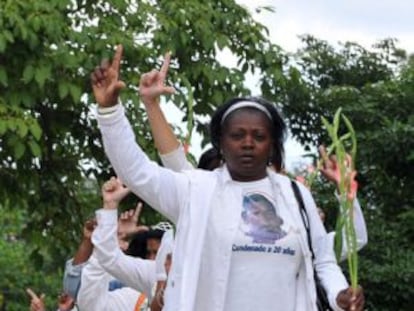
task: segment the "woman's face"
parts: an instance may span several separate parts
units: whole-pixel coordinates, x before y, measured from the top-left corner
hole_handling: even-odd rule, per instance
[[[239,181],[253,181],[266,177],[266,168],[271,154],[273,142],[270,129],[270,119],[262,112],[255,109],[248,109],[242,108],[231,113],[224,122],[222,131],[221,144],[222,153],[230,173],[233,179]]]

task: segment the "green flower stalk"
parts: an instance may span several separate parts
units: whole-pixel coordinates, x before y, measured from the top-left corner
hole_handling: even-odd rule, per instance
[[[339,260],[342,250],[343,243],[346,242],[348,265],[352,289],[357,289],[358,283],[358,268],[357,241],[353,219],[353,201],[355,198],[357,185],[354,179],[355,175],[355,171],[354,162],[356,158],[357,144],[355,132],[351,123],[345,115],[341,114],[341,109],[338,109],[331,125],[326,119],[322,117],[322,121],[333,143],[327,149],[329,155],[336,155],[338,180],[339,180],[338,189],[340,200],[340,207],[336,224],[335,247],[336,258]],[[338,133],[341,119],[344,122],[348,132],[340,137]],[[347,149],[351,150],[347,153]]]

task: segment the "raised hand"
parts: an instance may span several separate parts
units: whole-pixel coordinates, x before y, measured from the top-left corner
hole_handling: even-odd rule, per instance
[[[123,186],[122,182],[118,178],[112,177],[110,179],[104,183],[102,187],[103,207],[105,209],[116,209],[118,206],[120,202],[130,191],[127,187]]]
[[[339,307],[345,310],[350,311],[360,311],[364,310],[365,299],[362,287],[358,287],[355,291],[350,287],[346,289],[341,291],[338,295],[336,300]]]
[[[324,177],[326,178],[337,186],[339,185],[340,181],[340,174],[339,167],[337,164],[336,159],[334,156],[328,157],[325,147],[326,146],[320,146],[318,150],[319,150],[319,153],[322,160],[322,167],[320,170]]]
[[[26,291],[27,293],[31,298],[30,310],[33,311],[45,311],[44,299],[45,295],[43,294],[42,294],[39,296],[38,296],[29,288],[27,288]]]
[[[119,79],[119,72],[120,64],[122,57],[123,48],[122,45],[118,45],[112,61],[112,62],[106,59],[101,62],[100,66],[97,66],[91,75],[91,79],[93,91],[96,100],[100,107],[108,107],[116,105],[118,101],[118,97],[121,89],[125,87],[125,83]]]
[[[150,229],[146,226],[143,226],[137,225],[138,221],[142,208],[142,204],[140,201],[135,208],[124,212],[120,214],[118,222],[118,232],[119,236],[124,237],[126,237],[136,233],[144,231],[148,231]]]
[[[335,156],[328,157],[326,150],[324,146],[320,146],[319,149],[320,156],[322,159],[323,166],[320,170],[323,175],[331,182],[335,183],[335,184],[338,189],[341,182],[341,176],[340,169]],[[355,179],[357,172],[351,169],[352,158],[348,153],[345,160],[346,168],[345,182],[347,186],[349,199],[353,200],[356,196],[357,188],[357,183]]]
[[[169,67],[171,56],[169,52],[165,56],[163,64],[159,72],[155,69],[149,72],[142,75],[140,81],[139,88],[139,92],[141,99],[145,105],[150,105],[159,103],[159,99],[161,95],[172,94],[175,92],[175,88],[165,85],[165,81],[166,77]]]

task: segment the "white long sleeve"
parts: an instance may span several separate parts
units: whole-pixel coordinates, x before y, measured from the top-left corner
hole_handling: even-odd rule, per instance
[[[95,256],[95,253],[93,253],[87,264],[83,269],[82,274],[81,286],[77,298],[77,303],[80,311],[133,311],[136,303],[140,295],[136,290],[126,287],[113,291],[109,291],[108,288],[109,281],[114,278],[105,271],[99,264]]]
[[[110,161],[118,176],[132,191],[140,197],[152,207],[176,224],[180,216],[181,208],[186,205],[190,192],[189,177],[182,173],[180,174],[168,169],[161,167],[156,163],[149,160],[147,156],[137,144],[135,139],[135,135],[129,122],[125,115],[123,105],[117,105],[115,111],[108,115],[98,115],[97,118],[102,135],[105,151]],[[169,191],[162,191],[167,188]]]
[[[151,298],[152,290],[156,283],[156,266],[154,260],[146,260],[126,255],[121,251],[118,244],[117,231],[118,222],[117,215],[117,210],[109,210],[101,209],[95,212],[98,224],[92,235],[92,241],[94,245],[94,252],[99,263],[106,272],[110,274],[115,278],[125,284],[125,285],[145,294]]]
[[[174,150],[167,154],[160,154],[160,158],[164,166],[165,167],[173,170],[174,171],[179,172],[184,170],[195,169],[187,159],[185,153],[184,148],[182,144],[180,144],[178,148]]]

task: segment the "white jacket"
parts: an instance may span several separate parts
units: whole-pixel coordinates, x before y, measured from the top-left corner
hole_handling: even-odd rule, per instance
[[[110,210],[100,209],[96,211],[96,216],[98,224],[92,235],[92,241],[97,260],[102,267],[107,272],[127,286],[145,294],[150,300],[152,295],[152,290],[156,283],[156,266],[154,260],[148,260],[127,255],[120,249],[118,242],[118,219],[117,210]]]
[[[159,154],[162,162],[164,166],[173,170],[179,172],[184,170],[193,169],[193,167],[189,161],[187,161],[184,149],[182,145],[181,145],[175,150],[167,154]],[[356,237],[357,249],[358,250],[362,249],[366,245],[368,241],[368,237],[367,230],[364,217],[362,211],[361,207],[357,198],[355,198],[353,202],[353,218]],[[326,246],[334,249],[335,232],[329,232],[327,238],[328,240]],[[345,237],[343,237],[342,251],[341,252],[341,261],[346,260],[348,253],[347,246],[345,242]],[[335,192],[335,196],[339,202],[340,198],[339,195]],[[346,230],[343,230],[343,236],[344,236]]]
[[[235,204],[242,206],[241,189],[232,180],[225,166],[214,171],[190,170],[179,173],[161,167],[148,159],[136,143],[133,131],[124,113],[123,107],[119,105],[112,114],[98,116],[98,121],[103,137],[106,152],[117,174],[130,189],[153,207],[177,224],[176,242],[173,254],[173,265],[169,277],[166,293],[166,304],[164,310],[194,311],[200,302],[195,299],[206,230],[207,226],[213,225],[208,222],[210,212],[214,211],[223,220],[222,229],[235,234],[238,223],[238,215],[218,214],[225,213],[225,209],[215,208],[212,201],[221,198],[220,205]],[[279,192],[296,223],[296,229],[299,233],[304,262],[299,273],[296,304],[296,311],[316,311],[316,297],[311,256],[308,248],[306,232],[303,226],[297,203],[292,190],[290,181],[287,177],[268,171],[274,192]],[[312,238],[316,258],[314,264],[322,283],[327,290],[329,301],[334,310],[341,310],[336,304],[336,298],[340,290],[348,287],[346,280],[336,263],[333,251],[326,248],[326,232],[321,222],[311,195],[305,187],[300,186],[309,218]],[[209,302],[213,296],[215,301],[212,311],[223,311],[225,293],[231,254],[231,240],[217,239],[215,243],[220,252],[211,249],[211,257],[207,263],[211,268],[212,277],[221,280],[211,286],[211,296],[202,298]]]
[[[110,281],[114,279],[111,275],[106,272],[99,264],[94,253],[93,253],[82,272],[81,286],[80,287],[77,298],[77,304],[80,311],[133,311],[140,294],[139,292],[131,288],[125,287],[112,291],[108,291],[108,285]]]
[[[98,225],[95,229],[92,236],[92,241],[94,245],[94,251],[86,266],[83,268],[82,275],[81,287],[79,291],[77,303],[81,311],[133,311],[141,293],[145,294],[147,298],[141,306],[140,310],[147,310],[152,293],[152,289],[156,282],[155,260],[146,260],[125,255],[120,249],[118,244],[117,231],[118,221],[117,210],[107,210],[101,209],[96,212]],[[117,279],[127,286],[113,291],[108,291],[108,284],[112,279]]]

